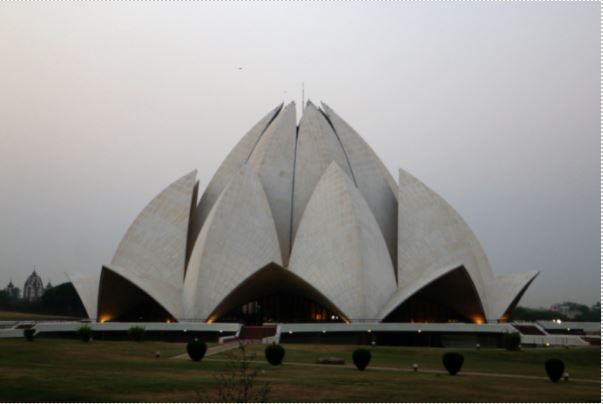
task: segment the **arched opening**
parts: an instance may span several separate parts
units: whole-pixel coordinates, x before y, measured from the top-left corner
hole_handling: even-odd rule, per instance
[[[384,319],[384,322],[459,322],[484,323],[485,315],[477,290],[465,268],[461,266],[443,275],[419,290],[407,299]]]
[[[158,302],[137,286],[115,272],[103,266],[100,281],[98,304],[98,322],[112,321],[135,322],[171,322],[176,321],[171,314],[164,309]]]
[[[346,316],[322,294],[302,279],[290,271],[276,264],[272,263],[261,269],[247,279],[223,300],[209,317],[208,322],[240,322],[246,324],[261,324],[267,322],[287,322],[291,323],[318,322],[347,322]]]

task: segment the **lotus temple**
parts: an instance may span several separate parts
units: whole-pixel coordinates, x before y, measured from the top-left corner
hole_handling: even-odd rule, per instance
[[[476,324],[504,322],[538,273],[530,272],[496,276],[479,241],[458,213],[444,199],[412,175],[400,168],[397,182],[362,137],[327,105],[318,107],[308,101],[298,125],[294,103],[277,106],[252,127],[228,155],[203,191],[193,170],[166,187],[136,217],[121,240],[110,263],[103,266],[97,276],[75,276],[71,278],[89,317],[99,323],[126,322],[265,324],[263,323],[341,325],[375,324],[450,323]]]

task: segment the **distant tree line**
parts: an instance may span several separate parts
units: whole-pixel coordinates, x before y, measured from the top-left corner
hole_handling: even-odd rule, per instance
[[[24,312],[29,313],[46,314],[75,317],[86,317],[86,312],[76,291],[71,282],[66,282],[46,290],[40,299],[30,301],[12,296],[5,290],[0,290],[0,310]]]
[[[542,308],[536,309],[518,306],[513,312],[510,317],[510,321],[527,321],[548,320],[559,319],[563,321],[580,321],[599,322],[601,317],[600,304],[599,302],[591,307],[581,304],[573,302],[566,302],[562,304],[569,307],[573,311],[578,313],[571,319],[561,313]]]

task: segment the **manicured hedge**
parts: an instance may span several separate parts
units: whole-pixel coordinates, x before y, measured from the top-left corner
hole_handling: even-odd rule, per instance
[[[563,375],[565,368],[564,362],[558,359],[549,359],[545,361],[545,370],[547,374],[551,381],[555,383],[560,380]]]
[[[514,332],[510,333],[505,333],[503,337],[503,342],[505,349],[509,350],[510,351],[514,351],[519,350],[521,339],[520,334],[517,332]]]
[[[140,341],[142,340],[144,335],[145,329],[144,327],[137,326],[133,326],[129,328],[128,333],[129,337],[133,340],[136,341]]]
[[[89,342],[92,338],[93,331],[92,330],[89,326],[82,326],[77,330],[77,334],[81,340],[85,342]]]
[[[359,370],[364,370],[368,365],[371,359],[371,352],[366,349],[361,349],[354,350],[352,358],[355,365]]]
[[[274,343],[267,346],[265,350],[265,355],[266,359],[270,364],[275,366],[281,364],[285,355],[285,349],[280,345]]]
[[[192,361],[201,361],[205,354],[207,350],[207,345],[203,341],[199,341],[196,337],[195,339],[187,344],[187,352]]]
[[[35,329],[31,328],[28,328],[23,330],[24,337],[25,337],[27,341],[33,341],[34,339]]]
[[[446,352],[442,357],[442,361],[445,368],[449,374],[454,376],[459,372],[462,367],[464,361],[464,357],[462,354],[455,352]]]

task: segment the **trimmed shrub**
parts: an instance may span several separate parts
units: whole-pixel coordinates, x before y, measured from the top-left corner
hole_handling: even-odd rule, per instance
[[[281,364],[285,355],[285,349],[280,345],[274,343],[267,346],[265,350],[265,355],[266,359],[270,364],[275,366]]]
[[[129,328],[128,333],[129,337],[133,340],[136,341],[140,341],[143,339],[144,331],[145,333],[145,328],[143,327],[137,326],[133,326]]]
[[[455,352],[447,352],[442,356],[442,360],[444,367],[450,375],[454,376],[459,372],[462,367],[464,360],[464,358],[462,354]]]
[[[505,349],[511,351],[515,351],[519,350],[519,347],[521,342],[521,338],[519,333],[517,332],[513,332],[511,333],[505,333],[503,337],[503,342]]]
[[[24,337],[25,337],[27,341],[33,341],[34,339],[35,330],[32,328],[28,328],[23,330]]]
[[[558,359],[549,359],[545,361],[545,370],[547,374],[551,381],[555,383],[560,380],[563,375],[565,369],[564,362]]]
[[[203,341],[199,341],[196,337],[195,339],[187,344],[187,352],[192,361],[201,361],[205,354],[207,350],[207,345]]]
[[[92,329],[88,326],[82,326],[77,330],[77,334],[80,339],[84,342],[89,342],[92,338]]]
[[[354,363],[356,367],[360,370],[364,370],[368,365],[371,359],[371,355],[370,351],[361,348],[354,351],[352,357]]]

